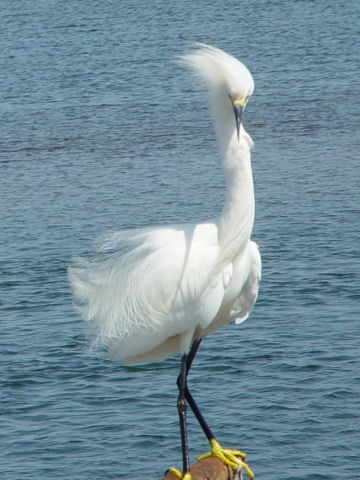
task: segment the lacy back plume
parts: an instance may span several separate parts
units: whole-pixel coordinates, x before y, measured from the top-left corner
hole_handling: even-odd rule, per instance
[[[161,273],[162,248],[166,248],[168,243],[161,227],[157,228],[141,229],[116,232],[106,237],[98,253],[87,259],[79,257],[75,259],[75,264],[68,269],[69,278],[75,295],[78,301],[78,308],[82,316],[90,322],[93,339],[93,347],[102,344],[109,345],[115,337],[118,343],[124,343],[130,335],[144,337],[148,334],[160,333],[163,322],[167,302],[161,290],[161,282],[156,281],[156,265]]]

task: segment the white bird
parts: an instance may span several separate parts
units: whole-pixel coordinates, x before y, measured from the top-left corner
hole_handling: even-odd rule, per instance
[[[202,416],[187,386],[187,375],[202,338],[231,321],[239,324],[247,318],[256,300],[261,274],[261,258],[256,244],[250,240],[254,218],[254,195],[250,153],[253,143],[242,124],[242,113],[254,88],[252,76],[244,64],[219,49],[199,43],[191,52],[181,57],[181,62],[194,71],[206,84],[226,181],[226,198],[220,215],[216,220],[204,223],[151,227],[120,231],[109,236],[100,250],[93,258],[81,259],[68,272],[74,294],[79,302],[82,316],[92,324],[96,343],[107,345],[110,357],[116,361],[121,360],[126,363],[158,361],[176,353],[181,353],[181,371],[178,378],[179,396],[178,403],[183,453],[183,472],[173,469],[169,471],[184,480],[190,480],[186,432],[186,401],[191,407],[211,445],[210,455],[215,455],[234,468],[244,467],[251,479],[253,475],[245,461],[245,453],[223,449],[217,441]]]

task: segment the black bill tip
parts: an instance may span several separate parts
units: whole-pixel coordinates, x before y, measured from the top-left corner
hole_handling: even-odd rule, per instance
[[[242,118],[244,107],[244,106],[237,102],[234,102],[233,105],[234,115],[235,113],[236,128],[238,141],[239,143],[240,137],[240,131]]]

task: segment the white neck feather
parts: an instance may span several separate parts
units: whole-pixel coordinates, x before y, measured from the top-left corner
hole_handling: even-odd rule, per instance
[[[214,111],[215,127],[222,156],[222,160],[225,174],[226,188],[226,199],[219,220],[219,241],[225,259],[233,259],[242,249],[250,237],[253,225],[254,217],[254,195],[252,174],[250,158],[250,150],[253,143],[250,137],[241,125],[240,138],[238,142],[235,126],[235,121],[231,105],[229,109],[227,105],[222,106],[221,110]]]

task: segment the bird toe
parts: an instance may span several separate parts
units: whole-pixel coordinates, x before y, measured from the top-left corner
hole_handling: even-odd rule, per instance
[[[236,470],[240,467],[244,469],[247,473],[250,479],[255,478],[253,473],[245,461],[246,455],[244,452],[237,450],[226,449],[221,446],[215,439],[210,440],[211,447],[211,451],[197,458],[199,460],[213,456],[218,458],[225,464]]]
[[[172,467],[168,469],[167,473],[169,473],[175,476],[181,480],[191,480],[191,474],[188,472],[183,475],[181,472],[173,467]]]

